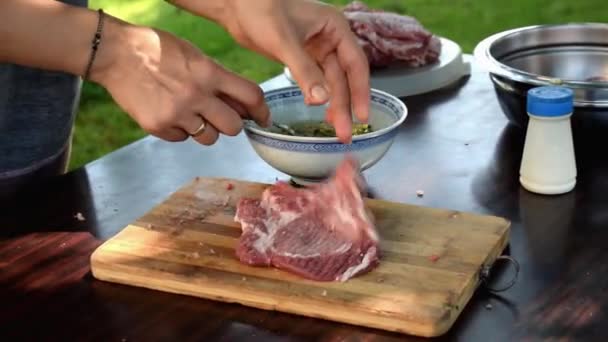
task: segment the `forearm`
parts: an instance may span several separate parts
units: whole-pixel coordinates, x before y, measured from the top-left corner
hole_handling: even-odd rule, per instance
[[[98,15],[95,11],[83,8],[67,5],[57,1],[45,0],[0,0],[0,62],[11,63],[48,70],[65,72],[77,75],[83,75],[90,57],[93,36],[97,27]],[[110,50],[113,41],[117,40],[116,20],[107,18],[102,36],[102,41],[93,68],[92,72],[100,71],[111,63],[112,58]]]

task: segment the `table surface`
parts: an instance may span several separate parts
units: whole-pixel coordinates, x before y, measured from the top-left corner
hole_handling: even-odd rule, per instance
[[[31,187],[3,208],[0,218],[0,339],[70,340],[239,341],[413,341],[419,338],[359,327],[97,281],[90,275],[89,256],[97,246],[196,176],[217,176],[270,183],[287,177],[268,166],[258,157],[242,134],[236,137],[223,137],[213,147],[204,147],[192,142],[170,143],[147,137],[74,171]],[[520,263],[521,269],[516,285],[506,291],[494,294],[480,287],[450,331],[440,339],[474,341],[566,338],[570,340],[600,340],[605,336],[606,306],[608,302],[608,209],[608,178],[604,177],[608,156],[590,148],[606,145],[607,135],[604,128],[592,123],[574,129],[578,171],[578,184],[574,191],[565,195],[549,197],[532,194],[522,189],[517,179],[525,132],[508,124],[500,109],[487,74],[473,65],[471,76],[452,86],[433,93],[405,99],[410,113],[386,156],[365,174],[374,197],[399,202],[502,216],[512,221],[511,241],[507,252]],[[491,279],[497,284],[508,281],[513,275],[509,268],[498,268]],[[288,84],[284,77],[277,77],[261,85],[266,89]],[[424,190],[424,197],[417,197],[416,190]]]

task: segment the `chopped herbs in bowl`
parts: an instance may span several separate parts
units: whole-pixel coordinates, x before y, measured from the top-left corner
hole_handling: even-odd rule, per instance
[[[330,176],[347,153],[358,159],[362,170],[368,169],[381,159],[389,149],[400,126],[407,116],[407,108],[403,102],[394,96],[375,89],[371,89],[370,114],[366,124],[357,122],[353,114],[352,143],[343,144],[337,137],[334,127],[325,121],[327,106],[307,106],[301,91],[296,85],[267,91],[264,96],[271,112],[272,126],[267,128],[260,127],[252,121],[245,122],[244,130],[248,140],[257,154],[272,167],[291,176],[293,181],[299,184],[304,184],[321,181]]]
[[[334,127],[324,121],[301,121],[303,122],[298,122],[287,125],[295,134],[291,135],[306,137],[337,137],[336,132]],[[372,132],[371,125],[369,124],[357,123],[353,123],[352,134],[354,136]],[[284,129],[273,127],[269,131],[281,134],[285,133]]]

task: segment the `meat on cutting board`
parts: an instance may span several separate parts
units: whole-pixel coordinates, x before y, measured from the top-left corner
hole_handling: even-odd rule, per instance
[[[243,231],[235,255],[245,264],[256,266],[273,266],[313,280],[324,281],[345,281],[355,276],[369,271],[379,263],[378,239],[372,215],[367,209],[363,200],[364,182],[359,172],[358,164],[354,160],[347,158],[339,165],[334,176],[325,183],[309,188],[296,188],[284,182],[279,182],[267,188],[259,199],[243,198],[238,203],[235,221],[240,222]]]
[[[351,28],[357,37],[359,45],[364,49],[371,67],[384,67],[396,62],[413,67],[420,67],[437,61],[441,51],[441,42],[437,37],[427,30],[413,17],[369,8],[363,3],[359,1],[353,1],[342,10],[349,23]]]

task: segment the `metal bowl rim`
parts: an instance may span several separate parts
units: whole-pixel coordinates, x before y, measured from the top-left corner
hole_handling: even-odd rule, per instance
[[[608,89],[608,82],[582,81],[562,79],[555,77],[550,77],[524,71],[508,66],[494,58],[490,52],[491,47],[500,40],[521,32],[548,28],[573,26],[584,27],[592,27],[605,29],[608,33],[608,23],[569,23],[567,24],[553,24],[535,25],[517,28],[504,31],[494,34],[484,39],[478,43],[474,50],[474,56],[480,63],[492,73],[505,77],[512,80],[540,86],[547,85],[561,85],[576,88],[587,88]]]

